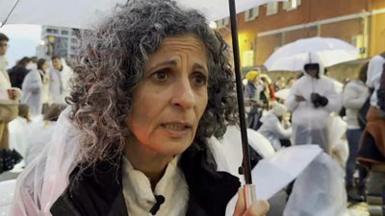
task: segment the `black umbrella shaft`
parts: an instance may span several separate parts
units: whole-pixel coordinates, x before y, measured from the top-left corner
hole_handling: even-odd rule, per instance
[[[0,27],[4,26],[7,22],[13,12],[18,4],[20,0],[17,0],[7,16],[6,17],[2,22],[1,26]]]
[[[242,147],[243,151],[243,162],[242,164],[245,181],[246,184],[252,184],[251,171],[249,152],[249,148],[247,136],[247,130],[245,118],[245,112],[243,95],[242,84],[242,80],[240,70],[240,60],[238,40],[237,27],[237,18],[236,13],[235,0],[229,0],[230,19],[231,25],[231,30],[233,50],[234,65],[236,80],[237,97],[239,113],[240,124],[241,134]]]

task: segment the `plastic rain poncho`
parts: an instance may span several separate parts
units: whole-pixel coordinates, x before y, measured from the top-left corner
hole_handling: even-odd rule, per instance
[[[29,145],[29,139],[30,135],[29,131],[29,124],[25,118],[18,116],[18,117],[11,121],[8,126],[9,128],[9,140],[10,148],[16,150],[24,159]]]
[[[45,146],[43,150],[26,168],[19,176],[15,192],[14,203],[12,211],[13,215],[23,216],[32,215],[51,216],[50,208],[57,199],[64,191],[68,184],[70,174],[78,163],[79,149],[79,139],[78,132],[68,118],[70,108],[68,108],[64,111],[63,111],[52,134],[52,138]]]
[[[301,175],[297,177],[295,183],[284,212],[283,216],[342,216],[347,214],[347,207],[344,177],[344,171],[328,154],[322,153],[303,171]]]
[[[259,134],[260,133],[268,139],[274,148],[275,150],[279,150],[282,146],[281,145],[281,139],[289,139],[291,135],[292,131],[291,128],[284,128],[282,124],[278,118],[274,113],[272,110],[263,115],[261,119],[262,125],[258,130]]]
[[[29,72],[26,76],[23,82],[22,87],[22,93],[21,102],[28,105],[29,107],[30,113],[32,116],[36,116],[41,114],[42,112],[42,103],[43,85],[41,77],[39,70],[36,69]]]
[[[30,133],[31,135],[29,139],[29,144],[26,150],[26,153],[24,159],[26,165],[28,165],[39,155],[50,140],[54,131],[54,129],[56,122],[49,121],[45,121],[41,120],[42,121],[38,121],[31,123],[30,127]]]
[[[328,142],[327,128],[330,115],[333,112],[339,112],[342,106],[342,102],[340,94],[337,93],[334,82],[330,79],[323,76],[323,69],[321,65],[320,72],[320,78],[318,79],[312,77],[304,72],[304,76],[295,82],[291,89],[286,103],[288,110],[292,112],[292,124],[293,128],[292,143],[296,145],[301,144],[317,144],[328,153],[330,149]],[[329,103],[324,107],[315,108],[311,100],[311,93],[317,93],[327,98]],[[296,101],[296,95],[303,96],[306,101],[298,102]]]
[[[70,80],[73,74],[73,72],[71,68],[67,65],[63,59],[61,59],[63,67],[62,71],[55,70],[54,68],[51,68],[49,72],[49,77],[50,81],[49,88],[49,102],[52,103],[64,104],[65,102],[65,97],[69,96],[70,94]]]

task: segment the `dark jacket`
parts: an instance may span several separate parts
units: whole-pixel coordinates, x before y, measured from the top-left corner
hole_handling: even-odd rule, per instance
[[[94,168],[89,168],[81,172],[79,167],[74,170],[70,177],[70,183],[66,190],[52,206],[51,210],[52,216],[59,216],[63,215],[68,216],[76,216],[80,215],[85,216],[128,216],[122,189],[122,175],[121,166],[117,166],[112,164],[121,164],[121,157],[119,157],[115,163],[103,162],[98,163]],[[192,146],[184,152],[179,162],[179,165],[183,172],[189,188],[189,195],[187,215],[212,216],[221,216],[225,215],[226,206],[230,200],[237,192],[240,185],[239,179],[225,172],[216,172],[216,164],[210,152],[206,149]]]
[[[8,71],[10,79],[11,85],[12,87],[16,87],[20,89],[22,88],[22,84],[26,76],[29,72],[29,70],[21,66],[14,66]]]

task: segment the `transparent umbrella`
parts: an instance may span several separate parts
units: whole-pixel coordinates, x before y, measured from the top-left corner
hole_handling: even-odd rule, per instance
[[[322,63],[324,67],[328,67],[340,63],[353,60],[358,59],[359,55],[358,49],[350,44],[340,39],[332,38],[312,37],[314,38],[301,39],[283,46],[274,52],[267,60],[264,65],[270,71],[284,70],[287,71],[299,71],[303,70],[304,64],[311,62],[311,60],[316,58]]]

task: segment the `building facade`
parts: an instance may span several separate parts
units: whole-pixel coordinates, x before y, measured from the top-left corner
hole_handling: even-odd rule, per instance
[[[281,46],[299,39],[317,36],[324,37],[332,37],[341,39],[359,48],[360,52],[362,58],[370,57],[385,50],[385,0],[290,0],[286,2],[277,2],[264,5],[254,8],[242,13],[238,14],[239,42],[242,67],[246,67],[262,65],[273,52]],[[231,43],[230,30],[228,27],[228,19],[224,19],[216,22],[219,30],[227,42]]]
[[[42,26],[42,34],[41,36],[42,42],[37,48],[37,56],[40,58],[46,58],[50,57],[54,55],[69,59],[75,57],[78,53],[80,43],[79,38],[79,34],[80,34],[79,30],[70,28],[49,26]]]

